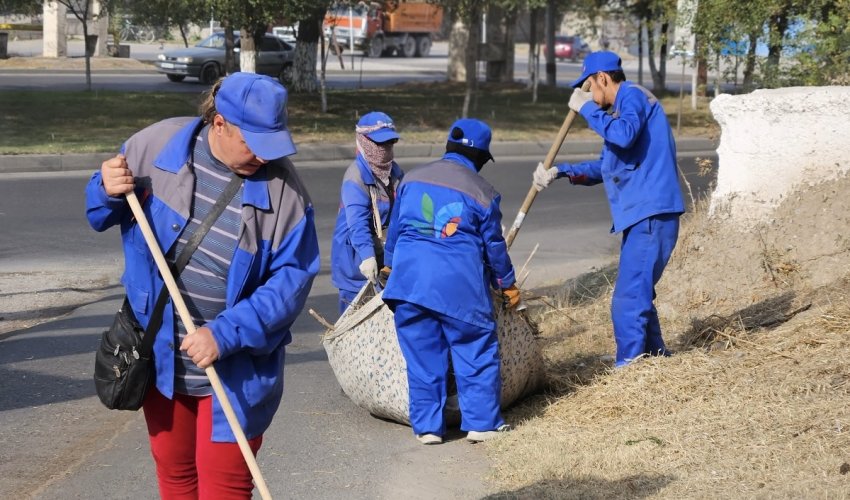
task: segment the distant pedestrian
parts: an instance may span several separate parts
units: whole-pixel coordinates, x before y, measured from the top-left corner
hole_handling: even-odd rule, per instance
[[[334,286],[339,289],[339,312],[344,312],[367,281],[377,284],[379,270],[384,264],[384,243],[392,209],[394,205],[397,187],[403,176],[402,171],[394,160],[394,146],[400,137],[391,118],[383,112],[374,111],[362,116],[355,128],[356,158],[345,171],[340,192],[340,204],[331,249],[331,279]]]
[[[483,121],[461,118],[450,127],[445,153],[441,159],[418,167],[408,172],[400,186],[389,230],[385,255],[389,267],[381,272],[389,278],[382,298],[393,311],[399,343],[406,362],[410,400],[409,413],[414,434],[422,444],[441,444],[446,429],[443,414],[447,397],[447,381],[450,355],[458,390],[462,430],[467,431],[467,439],[474,442],[489,439],[507,428],[500,412],[501,383],[499,350],[490,289],[498,291],[503,299],[496,306],[516,307],[520,301],[520,293],[515,284],[515,274],[501,230],[500,194],[478,173],[492,157],[490,153],[491,130]]]
[[[147,329],[164,283],[124,195],[135,190],[165,256],[172,264],[231,181],[240,186],[176,280],[196,325],[196,332],[186,336],[186,328],[175,316],[171,300],[166,303],[153,349],[157,385],[148,392],[143,407],[162,498],[252,498],[253,479],[204,369],[213,363],[253,452],[257,453],[282,397],[285,346],[291,342],[290,328],[302,310],[320,262],[312,205],[306,190],[288,156],[296,152],[286,124],[287,90],[273,79],[250,73],[234,73],[214,85],[200,108],[201,117],[172,118],[158,122],[133,135],[124,144],[119,155],[104,162],[86,188],[87,214],[91,226],[99,232],[120,225],[126,265],[122,281],[135,317]]]
[[[592,53],[585,59],[581,76],[571,84],[574,89],[568,106],[584,117],[590,127],[605,140],[600,159],[573,164],[561,163],[547,170],[541,162],[533,174],[533,182],[538,191],[544,189],[556,178],[568,178],[571,184],[590,185],[604,183],[613,219],[612,232],[622,232],[622,238],[618,276],[615,284],[611,309],[615,340],[617,345],[615,364],[620,367],[644,355],[668,355],[654,302],[655,288],[676,244],[679,227],[679,217],[685,209],[677,175],[676,147],[670,126],[661,104],[648,90],[626,79],[619,56],[613,52],[602,51]],[[578,88],[588,79],[591,83],[590,92],[585,92]]]

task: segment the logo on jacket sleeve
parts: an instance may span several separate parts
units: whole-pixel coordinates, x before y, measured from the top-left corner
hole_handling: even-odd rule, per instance
[[[422,195],[421,206],[421,211],[424,221],[412,221],[412,223],[417,229],[420,234],[437,238],[446,238],[452,236],[457,230],[458,225],[462,222],[463,203],[459,202],[454,202],[443,206],[435,213],[434,203],[431,197],[426,193]]]

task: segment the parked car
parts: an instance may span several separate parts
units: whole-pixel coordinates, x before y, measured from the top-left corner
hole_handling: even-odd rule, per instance
[[[574,62],[584,58],[591,51],[587,43],[582,40],[580,36],[573,36],[555,35],[554,54],[555,58],[560,61],[567,60]],[[547,47],[547,53],[552,53],[550,52]]]
[[[296,35],[298,27],[297,21],[294,25],[288,26],[277,26],[272,28],[272,33],[282,39],[286,42],[293,45],[296,43]]]
[[[225,74],[225,37],[223,31],[211,35],[193,47],[169,51],[159,55],[155,64],[158,72],[164,73],[171,82],[182,82],[187,76],[198,78],[201,83],[210,84]],[[260,45],[256,63],[256,72],[278,78],[280,82],[286,84],[291,80],[294,57],[294,47],[273,34],[265,34]],[[240,36],[234,32],[234,47],[235,67],[239,67]]]

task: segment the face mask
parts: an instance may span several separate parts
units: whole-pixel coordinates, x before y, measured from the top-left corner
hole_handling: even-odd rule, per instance
[[[369,165],[374,175],[386,184],[389,180],[392,163],[394,157],[392,141],[381,143],[375,143],[363,134],[356,134],[356,141],[358,150]]]

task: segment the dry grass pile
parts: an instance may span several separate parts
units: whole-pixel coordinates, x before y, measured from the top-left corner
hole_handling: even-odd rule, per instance
[[[613,351],[609,310],[614,268],[607,268],[573,281],[537,311],[551,390],[508,413],[508,418],[518,429],[491,445],[501,491],[494,498],[838,498],[850,497],[850,331],[850,251],[846,193],[850,178],[809,187],[789,197],[764,226],[742,232],[700,211],[687,217],[676,252],[659,287],[659,311],[667,342],[677,353],[674,357],[646,359],[618,371],[610,368]]]

